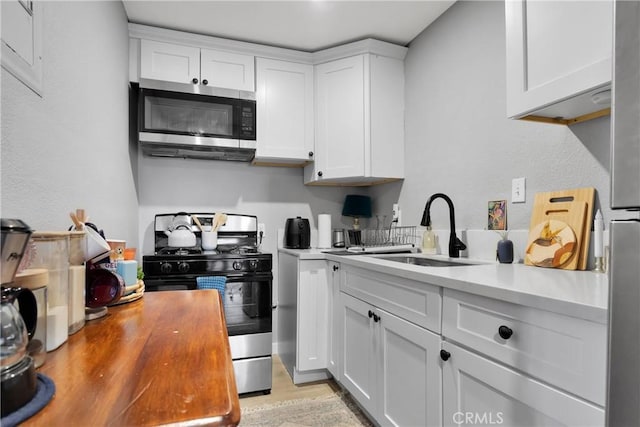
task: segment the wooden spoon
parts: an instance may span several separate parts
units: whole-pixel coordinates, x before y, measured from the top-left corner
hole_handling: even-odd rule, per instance
[[[218,231],[219,228],[225,223],[227,219],[227,215],[225,214],[215,214],[214,218],[212,231]]]
[[[83,224],[78,218],[76,214],[72,212],[69,213],[71,219],[74,224],[75,230],[79,231],[83,230]]]
[[[197,217],[198,216],[192,215],[192,217],[197,226],[201,232],[204,232],[203,226],[202,225]]]

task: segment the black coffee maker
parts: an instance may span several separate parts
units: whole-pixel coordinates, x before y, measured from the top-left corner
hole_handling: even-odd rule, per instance
[[[32,231],[25,223],[17,219],[1,219],[1,285],[0,354],[1,416],[3,417],[17,410],[29,402],[37,392],[37,380],[34,362],[27,352],[27,344],[36,328],[37,316],[36,298],[30,290],[14,287],[13,283],[16,273]],[[19,309],[15,306],[17,301]]]

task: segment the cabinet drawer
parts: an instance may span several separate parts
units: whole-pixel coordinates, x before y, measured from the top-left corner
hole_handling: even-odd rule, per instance
[[[440,288],[432,285],[354,267],[344,266],[344,279],[341,285],[342,291],[353,296],[385,310],[399,317],[435,332],[439,334],[441,327],[441,301]]]
[[[501,362],[600,405],[604,406],[605,396],[607,333],[605,325],[492,299],[445,289],[443,293],[443,309],[442,332],[445,339],[455,341]],[[500,330],[504,325],[513,333],[509,338],[507,329]]]

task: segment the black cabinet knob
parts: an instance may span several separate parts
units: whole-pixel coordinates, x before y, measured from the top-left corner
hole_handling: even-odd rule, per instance
[[[193,78],[192,81],[193,84],[197,84],[198,83],[198,79],[197,78]]]
[[[323,175],[323,172],[322,171],[318,171],[317,175],[320,177],[324,176]]]
[[[337,271],[339,268],[337,265],[333,265],[333,271]]]
[[[314,154],[313,151],[309,151],[308,155],[309,157],[313,157]]]
[[[370,309],[368,312],[368,317],[371,318],[372,318],[374,314],[373,313]]]
[[[443,349],[441,350],[440,351],[440,356],[443,361],[447,361],[451,356],[451,353]]]
[[[207,79],[203,79],[202,84],[204,85],[208,85],[208,81]]]
[[[374,323],[375,322],[377,322],[381,320],[381,317],[374,313],[373,316]]]
[[[510,328],[504,325],[501,325],[498,330],[500,337],[506,340],[510,338],[513,334],[513,330]]]

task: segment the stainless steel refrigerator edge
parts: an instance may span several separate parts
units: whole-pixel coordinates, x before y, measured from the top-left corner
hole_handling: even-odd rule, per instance
[[[635,211],[640,210],[640,1],[618,1],[614,5],[615,18],[611,134],[611,209],[628,210],[628,219],[610,221],[609,308],[609,342],[607,383],[606,422],[609,427],[640,426],[640,221]]]

